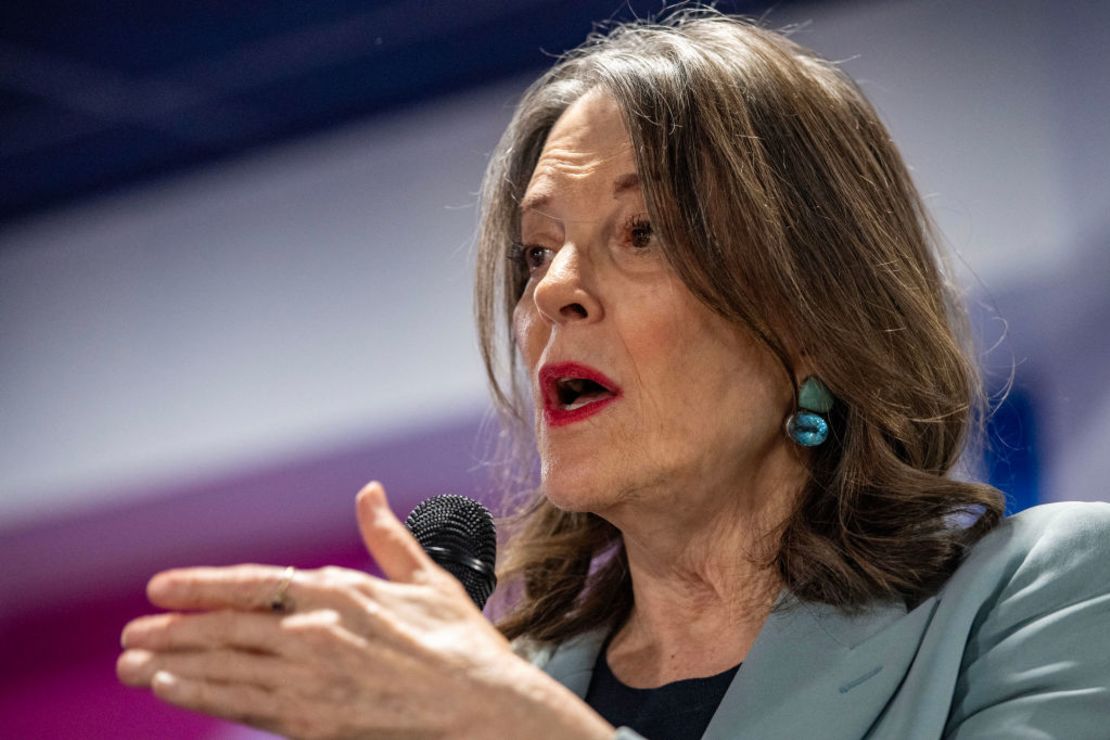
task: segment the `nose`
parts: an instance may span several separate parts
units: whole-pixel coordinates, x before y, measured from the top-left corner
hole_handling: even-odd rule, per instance
[[[600,319],[602,314],[601,304],[592,288],[588,287],[584,268],[588,266],[580,250],[572,244],[568,244],[557,251],[546,271],[534,288],[533,298],[540,315],[555,325],[585,321],[595,321]]]

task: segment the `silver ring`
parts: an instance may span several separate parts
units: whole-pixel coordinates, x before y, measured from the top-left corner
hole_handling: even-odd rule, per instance
[[[287,595],[287,591],[293,579],[295,572],[294,566],[287,566],[283,572],[282,576],[274,593],[269,602],[270,610],[277,613],[290,613],[294,608],[292,599]]]

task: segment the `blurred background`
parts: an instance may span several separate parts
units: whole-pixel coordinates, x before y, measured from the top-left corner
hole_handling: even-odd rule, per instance
[[[472,242],[482,170],[520,92],[559,53],[580,43],[596,22],[658,13],[661,2],[518,0],[213,0],[87,3],[15,0],[0,6],[0,728],[10,738],[248,738],[260,733],[175,710],[115,683],[119,631],[128,619],[146,612],[144,581],[165,566],[243,562],[370,567],[353,522],[353,495],[369,479],[383,480],[402,516],[426,496],[451,490],[489,500],[480,439],[488,404],[471,317]],[[1110,498],[1110,195],[1110,3],[1019,0],[967,2],[785,1],[719,3],[720,9],[760,16],[773,28],[799,23],[795,39],[844,64],[886,119],[958,260],[983,349],[981,357],[992,391],[1015,383],[992,419],[984,474],[1009,493],[1011,511],[1045,500]]]

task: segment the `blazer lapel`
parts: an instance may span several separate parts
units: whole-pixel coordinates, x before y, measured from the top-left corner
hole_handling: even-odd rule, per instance
[[[544,671],[574,692],[584,700],[592,677],[594,665],[599,651],[607,633],[603,627],[574,637],[559,645],[543,667]]]
[[[770,614],[749,654],[730,685],[703,736],[704,740],[763,740],[786,737],[820,737],[824,740],[857,740],[867,733],[901,682],[914,657],[937,604],[935,596],[908,613],[902,604],[877,605],[857,615],[845,615],[828,605],[800,603]],[[543,670],[584,699],[591,680],[595,661],[607,632],[603,628],[576,636],[558,646],[543,666]]]
[[[875,606],[858,615],[845,615],[828,605],[797,603],[788,609],[772,612],[703,735],[706,740],[735,740],[739,738],[820,737],[824,740],[857,740],[865,735],[901,682],[912,661],[937,604],[932,597],[907,614],[904,605],[887,604]]]

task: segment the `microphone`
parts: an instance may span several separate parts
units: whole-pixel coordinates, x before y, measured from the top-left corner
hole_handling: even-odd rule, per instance
[[[460,581],[480,610],[495,588],[496,531],[491,514],[482,504],[467,497],[453,494],[445,494],[426,499],[416,506],[405,521],[405,525],[433,560]]]

